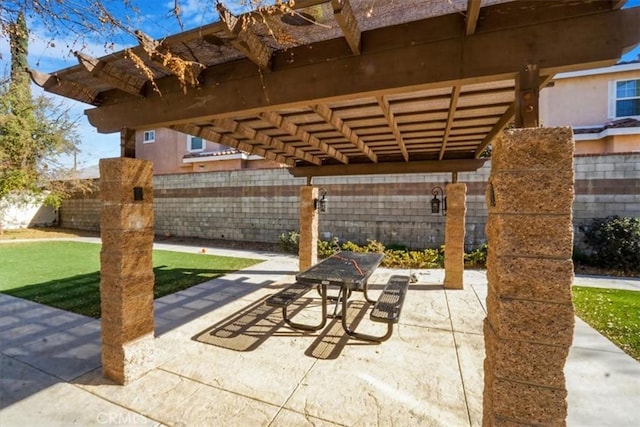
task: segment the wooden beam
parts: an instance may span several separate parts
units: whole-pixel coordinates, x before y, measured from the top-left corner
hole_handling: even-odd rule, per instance
[[[349,159],[346,156],[327,144],[310,134],[290,120],[274,112],[267,112],[260,114],[260,117],[274,126],[289,134],[298,138],[305,143],[314,147],[330,157],[332,157],[345,164],[349,163]]]
[[[539,126],[539,69],[537,64],[529,64],[521,69],[516,77],[515,110],[515,126],[518,128],[531,128]]]
[[[329,124],[333,127],[362,152],[367,157],[373,162],[377,163],[377,156],[365,142],[337,115],[332,111],[330,107],[325,104],[312,106],[313,110]]]
[[[385,97],[381,96],[376,98],[378,103],[388,124],[391,129],[405,161],[409,161],[409,155],[402,137],[401,132],[400,132],[393,112],[388,101]]]
[[[454,119],[457,107],[459,97],[461,89],[461,85],[457,85],[452,88],[449,109],[446,123],[445,128],[442,139],[442,143],[439,156],[439,160],[442,160],[444,156],[451,129]]]
[[[268,71],[270,68],[271,50],[249,26],[248,21],[239,18],[235,16],[221,3],[217,3],[217,9],[220,17],[220,21],[224,26],[224,30],[230,38],[229,41],[233,47],[241,52],[259,67],[262,71]]]
[[[248,153],[257,155],[266,159],[291,166],[295,166],[295,159],[285,157],[274,152],[265,150],[259,147],[219,133],[205,126],[185,125],[176,125],[169,128],[186,134],[200,137],[209,141],[232,147]]]
[[[475,34],[481,6],[481,0],[467,0],[467,6],[465,20],[465,34],[468,36]]]
[[[467,84],[513,77],[519,68],[518,64],[537,63],[541,65],[540,73],[558,72],[614,64],[628,47],[640,43],[640,8],[636,7],[548,22],[533,21],[524,26],[479,33],[466,37],[460,33],[460,21],[450,23],[447,19],[431,18],[443,24],[442,38],[413,43],[404,39],[404,30],[413,35],[429,35],[430,20],[416,21],[397,27],[382,28],[362,33],[364,44],[393,43],[394,48],[365,50],[358,56],[345,56],[327,61],[323,55],[289,65],[284,61],[282,67],[262,76],[253,71],[242,61],[211,67],[204,75],[205,84],[194,94],[184,95],[180,89],[163,90],[163,82],[157,82],[164,96],[149,96],[142,101],[135,98],[124,100],[120,91],[109,105],[109,95],[104,93],[105,101],[101,108],[88,111],[89,120],[101,132],[116,132],[123,126],[135,128],[157,127],[229,115],[253,115],[262,111],[333,102],[343,100],[440,87],[451,87],[452,83]],[[321,45],[338,47],[338,42],[330,40]],[[322,49],[305,47],[311,56]],[[172,78],[165,83],[169,87],[176,84]],[[517,10],[517,16],[528,16]],[[505,20],[513,17],[507,13]]]
[[[348,0],[331,0],[334,14],[334,17],[338,23],[347,41],[352,52],[356,55],[360,55],[360,50],[361,34],[356,17]]]
[[[112,64],[97,59],[78,51],[74,52],[81,66],[86,70],[94,77],[116,88],[128,93],[138,96],[142,96],[142,91],[145,84],[146,80],[139,77],[133,74],[124,72]]]
[[[97,91],[87,86],[71,81],[62,79],[56,76],[46,73],[40,72],[36,70],[29,69],[28,71],[33,82],[47,92],[56,94],[68,98],[77,100],[81,102],[96,106],[100,105],[100,97]]]
[[[405,162],[394,162],[373,164],[369,163],[363,164],[335,165],[313,166],[307,166],[297,167],[289,169],[289,173],[295,177],[341,176],[375,174],[400,174],[423,173],[466,172],[475,171],[482,167],[488,159],[464,159],[460,160],[421,161]]]
[[[611,0],[612,5],[612,9],[617,10],[615,9],[620,9],[626,4],[628,0]]]
[[[270,136],[265,133],[238,122],[229,118],[215,119],[213,122],[217,127],[222,128],[230,132],[241,134],[248,139],[256,141],[262,144],[286,153],[301,160],[303,160],[313,164],[320,165],[322,164],[322,159],[284,142],[276,138]]]

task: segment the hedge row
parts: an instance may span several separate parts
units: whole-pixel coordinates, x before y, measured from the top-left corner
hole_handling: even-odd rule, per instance
[[[349,240],[341,244],[336,237],[329,241],[318,240],[318,256],[322,259],[340,251],[350,251],[364,253],[368,252],[385,253],[381,267],[413,269],[434,268],[443,268],[445,247],[417,250],[411,250],[399,247],[387,247],[383,244],[375,240],[368,240],[366,245],[359,245]],[[487,249],[486,244],[469,253],[465,254],[465,266],[471,268],[485,268]],[[299,246],[299,236],[297,232],[291,231],[280,236],[281,249],[286,252],[297,254]]]

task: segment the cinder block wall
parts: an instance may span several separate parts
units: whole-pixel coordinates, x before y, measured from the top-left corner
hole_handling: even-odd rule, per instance
[[[295,179],[284,169],[271,169],[154,176],[156,234],[247,241],[277,242],[281,233],[298,229],[298,214],[299,188],[306,183],[306,179]],[[444,188],[446,182],[451,182],[451,174],[427,174],[423,175],[373,175],[353,177],[315,178],[314,185],[327,189],[329,212],[319,215],[320,238],[328,239],[334,236],[361,243],[374,239],[390,244],[402,244],[413,248],[436,247],[444,243],[444,216],[430,214],[431,189],[436,185]],[[575,158],[576,194],[574,205],[574,222],[577,226],[591,219],[615,215],[640,217],[640,153],[611,155],[581,156]],[[467,183],[467,206],[465,247],[469,250],[485,242],[486,210],[484,192],[490,169],[490,161],[476,173],[460,173],[457,181]],[[99,197],[95,193],[66,200],[60,210],[61,226],[86,230],[99,230]]]

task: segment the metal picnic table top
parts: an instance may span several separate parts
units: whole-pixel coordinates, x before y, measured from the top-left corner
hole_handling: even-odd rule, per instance
[[[335,254],[314,265],[296,276],[297,281],[304,283],[314,283],[326,285],[344,286],[348,289],[363,289],[368,279],[382,261],[384,254],[378,253],[359,253],[347,251],[343,251]]]

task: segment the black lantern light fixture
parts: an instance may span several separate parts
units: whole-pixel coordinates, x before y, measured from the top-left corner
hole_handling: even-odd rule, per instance
[[[447,206],[446,201],[446,197],[442,188],[437,186],[432,189],[433,198],[431,200],[431,211],[433,214],[437,214],[441,212],[443,216],[446,215]],[[442,210],[441,208],[442,205]]]
[[[328,202],[326,195],[327,195],[327,190],[323,188],[322,188],[318,191],[320,191],[320,197],[319,199],[315,199],[315,207],[319,212],[323,213],[327,212],[327,208]]]

